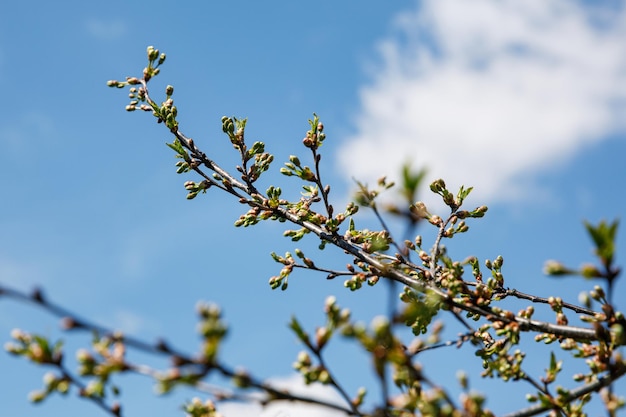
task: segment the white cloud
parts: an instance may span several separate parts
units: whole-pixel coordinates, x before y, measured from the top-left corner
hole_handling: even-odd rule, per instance
[[[257,404],[225,403],[218,405],[218,411],[225,417],[246,417],[250,416],[273,417],[345,417],[345,413],[340,412],[324,407],[284,401],[275,402],[263,407]],[[330,387],[319,384],[305,385],[300,375],[295,374],[288,377],[273,378],[269,380],[269,383],[278,388],[288,389],[291,393],[315,398],[338,404],[345,404],[337,392]]]
[[[361,105],[355,119],[356,133],[345,141],[337,161],[348,175],[371,184],[382,175],[393,176],[404,162],[410,159],[415,167],[428,166],[430,180],[441,177],[454,189],[462,184],[474,186],[481,202],[519,198],[537,190],[533,175],[552,166],[564,163],[574,154],[625,127],[626,77],[626,9],[602,14],[602,9],[590,10],[570,0],[423,0],[416,10],[400,14],[394,22],[395,35],[380,43],[381,63],[370,84],[360,89]]]

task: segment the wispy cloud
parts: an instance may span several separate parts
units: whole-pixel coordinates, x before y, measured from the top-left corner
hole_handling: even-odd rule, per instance
[[[325,407],[294,403],[285,401],[281,402],[270,403],[266,408],[256,404],[224,403],[218,406],[218,410],[226,417],[246,417],[250,416],[271,417],[334,417],[345,416],[345,413],[337,412],[331,410]],[[346,404],[341,399],[338,393],[330,387],[319,384],[305,385],[300,375],[295,374],[288,377],[279,377],[271,379],[267,382],[278,388],[287,389],[294,394],[304,395],[315,398],[339,404]]]
[[[482,200],[506,200],[526,196],[528,192],[537,190],[533,175],[551,166],[561,164],[583,149],[624,128],[626,93],[626,9],[603,13],[602,9],[588,9],[576,2],[563,0],[477,0],[470,2],[447,0],[424,0],[413,10],[399,15],[394,23],[394,35],[379,44],[381,60],[370,84],[360,89],[361,105],[355,118],[356,132],[344,142],[337,160],[349,176],[373,183],[378,176],[396,174],[400,165],[410,159],[415,166],[428,166],[431,179],[442,177],[454,188],[462,184],[475,186]]]
[[[89,33],[96,38],[103,40],[111,40],[118,39],[127,34],[128,30],[127,24],[118,19],[114,20],[90,19],[85,22],[85,26],[88,32]]]

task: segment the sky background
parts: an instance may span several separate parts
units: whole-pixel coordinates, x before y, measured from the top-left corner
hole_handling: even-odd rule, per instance
[[[308,156],[300,143],[314,111],[323,120],[328,138],[322,147],[324,180],[331,184],[336,208],[348,201],[356,179],[373,184],[379,176],[395,177],[402,162],[429,168],[428,182],[443,177],[453,190],[463,185],[476,187],[466,204],[490,206],[486,218],[470,222],[470,232],[448,243],[450,254],[459,260],[473,254],[482,260],[504,255],[506,286],[542,296],[560,295],[571,302],[594,284],[577,279],[553,280],[542,275],[544,261],[557,258],[574,267],[594,259],[581,222],[623,217],[626,141],[626,8],[623,1],[498,0],[260,2],[244,1],[173,4],[169,2],[48,2],[28,0],[6,4],[0,17],[0,86],[5,102],[0,118],[0,283],[25,291],[41,285],[49,298],[101,324],[152,341],[163,335],[175,346],[192,353],[197,347],[194,307],[199,299],[219,303],[232,326],[223,354],[230,366],[243,365],[256,375],[297,387],[290,365],[301,348],[285,325],[294,313],[310,328],[323,323],[322,306],[330,293],[365,322],[385,311],[386,287],[381,285],[350,294],[339,280],[329,281],[315,273],[295,272],[287,292],[271,291],[266,281],[281,269],[268,255],[300,247],[321,266],[341,268],[348,261],[340,251],[315,252],[315,242],[293,244],[282,236],[283,225],[270,223],[239,230],[231,225],[245,209],[214,191],[189,202],[182,184],[193,177],[176,175],[167,132],[148,115],[125,113],[127,92],[106,88],[106,80],[141,75],[148,44],[167,52],[168,59],[151,88],[156,98],[167,84],[174,84],[181,130],[226,169],[236,165],[236,156],[220,128],[222,115],[248,117],[247,139],[264,141],[276,160],[265,184],[281,184],[287,196],[297,197],[300,185],[275,173],[290,154]],[[45,370],[0,352],[0,416],[106,415],[86,401],[52,396],[43,407],[29,404],[26,393],[40,387]],[[469,370],[471,387],[490,394],[488,406],[499,415],[523,407],[529,387],[483,381],[477,375],[481,363],[468,364],[471,347],[424,354],[425,373],[455,391],[454,375],[461,367]],[[143,377],[120,377],[125,415],[182,416],[179,404],[197,394],[185,390],[155,399],[151,382]],[[0,298],[0,334],[4,343],[15,327],[66,340],[69,354],[89,339],[62,334],[56,320],[29,306]],[[353,345],[340,343],[330,348],[328,360],[351,393],[372,378],[368,361]],[[258,414],[284,417],[307,414],[283,405],[264,411],[231,405],[222,408],[226,417]],[[527,367],[538,377],[546,366],[550,347],[532,346]],[[624,261],[624,237],[619,234],[617,262]],[[440,209],[427,194],[422,195],[434,212]],[[625,286],[618,281],[615,299],[619,302]],[[162,367],[166,364],[139,356],[130,356]],[[376,227],[368,216],[360,224]],[[559,359],[569,356],[556,348]]]

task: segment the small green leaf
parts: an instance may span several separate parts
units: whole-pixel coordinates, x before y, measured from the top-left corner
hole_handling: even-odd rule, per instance
[[[296,316],[292,316],[291,323],[290,321],[289,326],[294,332],[300,341],[302,341],[305,345],[310,346],[310,341],[309,336],[304,330],[298,321],[295,317]]]
[[[585,226],[596,247],[595,251],[596,255],[600,258],[603,264],[608,267],[612,264],[615,248],[615,241],[616,233],[619,222],[617,219],[610,224],[603,220],[596,226],[594,226],[588,222],[585,221]]]

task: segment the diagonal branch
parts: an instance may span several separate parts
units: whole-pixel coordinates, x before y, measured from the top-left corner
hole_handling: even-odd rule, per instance
[[[570,391],[566,399],[568,403],[585,395],[590,393],[599,391],[601,389],[610,385],[626,373],[626,367],[622,367],[614,372],[600,377],[595,381]],[[549,410],[553,409],[553,406],[540,404],[505,415],[504,417],[527,417],[534,416]]]

